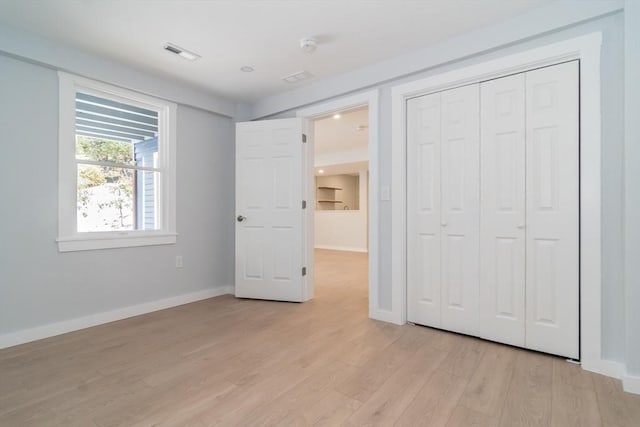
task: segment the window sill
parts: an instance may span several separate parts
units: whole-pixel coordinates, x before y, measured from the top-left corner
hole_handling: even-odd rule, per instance
[[[57,239],[59,252],[65,252],[119,248],[159,245],[174,244],[176,243],[177,234],[173,233],[160,233],[148,234],[132,233],[127,235],[118,235],[110,234],[102,236],[89,236],[62,238]]]

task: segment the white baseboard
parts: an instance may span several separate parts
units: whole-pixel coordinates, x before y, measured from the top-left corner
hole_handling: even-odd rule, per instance
[[[622,378],[623,388],[625,392],[636,394],[640,394],[640,376],[636,376],[628,374],[624,374]]]
[[[390,323],[398,324],[394,315],[392,311],[380,309],[372,309],[370,308],[369,312],[369,316],[371,319],[378,320]]]
[[[340,251],[347,251],[354,252],[367,253],[368,249],[366,248],[350,247],[339,246],[325,245],[314,245],[315,249],[335,250]]]
[[[610,360],[600,359],[601,360],[589,361],[590,362],[583,360],[581,363],[582,368],[588,371],[619,379],[621,378],[624,371],[624,366],[622,363]]]
[[[625,392],[636,394],[640,394],[640,376],[636,376],[626,373],[626,369],[624,364],[620,362],[602,359],[601,360],[588,362],[582,362],[582,368],[586,370],[621,380]]]
[[[233,294],[234,286],[221,286],[214,288],[180,295],[160,300],[140,304],[63,321],[6,334],[0,336],[0,348],[5,348],[78,330],[111,322],[152,312],[185,304],[222,295],[227,294]]]

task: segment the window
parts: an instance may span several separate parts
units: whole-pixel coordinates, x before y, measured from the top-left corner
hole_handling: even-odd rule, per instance
[[[59,228],[58,245],[60,251],[69,251],[175,243],[175,104],[126,90],[59,72],[60,90],[59,180]]]

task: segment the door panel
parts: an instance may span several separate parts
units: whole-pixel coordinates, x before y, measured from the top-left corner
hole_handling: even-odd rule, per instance
[[[441,93],[441,162],[442,166],[441,199],[441,253],[442,315],[442,327],[450,330],[471,334],[477,333],[478,324],[479,246],[479,85],[475,84],[446,91]]]
[[[579,160],[578,125],[578,61],[526,72],[526,107],[527,167],[526,185],[527,193],[527,286],[526,347],[574,358],[579,358]]]
[[[407,200],[408,263],[407,268],[408,320],[415,323],[437,327],[441,327],[440,314],[441,299],[440,290],[440,245],[440,107],[440,94],[433,94],[409,100],[407,104],[407,189],[409,196]]]
[[[301,140],[303,123],[301,119],[278,120],[238,123],[236,130],[236,214],[246,218],[236,222],[236,274],[235,293],[237,297],[294,301],[302,301],[305,295],[302,271],[306,242],[304,236],[305,217],[301,206],[304,190],[303,144]]]
[[[464,300],[464,291],[465,279],[464,275],[465,255],[465,236],[461,235],[453,235],[445,232],[443,248],[444,248],[443,259],[446,264],[443,269],[444,274],[443,281],[447,287],[447,291],[445,294],[445,307],[453,308],[461,310],[465,310],[467,301]]]
[[[525,78],[523,73],[481,83],[481,197],[480,254],[480,320],[479,325],[481,337],[517,346],[525,346],[525,125]]]

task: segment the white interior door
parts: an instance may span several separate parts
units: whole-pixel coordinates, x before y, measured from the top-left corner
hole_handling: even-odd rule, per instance
[[[526,115],[527,165],[526,187],[527,197],[527,218],[526,233],[527,247],[526,344],[528,348],[575,358],[579,358],[579,207],[578,62],[574,61],[532,71],[526,73]]]
[[[302,205],[310,187],[307,166],[313,153],[310,135],[307,143],[303,143],[304,123],[302,118],[238,123],[236,127],[236,217],[235,295],[239,297],[288,301],[303,301],[312,297],[312,270],[313,257],[309,249],[313,245],[310,225],[312,216]]]
[[[409,100],[407,104],[407,191],[410,196],[407,200],[408,261],[407,272],[407,282],[408,320],[414,323],[437,327],[441,327],[441,293],[440,256],[441,236],[440,213],[441,209],[440,196],[440,124],[441,116],[440,111],[441,97],[440,92]]]
[[[479,89],[479,83],[441,92],[441,239],[442,327],[449,330],[476,335],[478,327],[479,259]]]
[[[480,240],[480,268],[479,325],[481,337],[517,346],[525,346],[525,77],[523,73],[481,83],[481,199]]]

